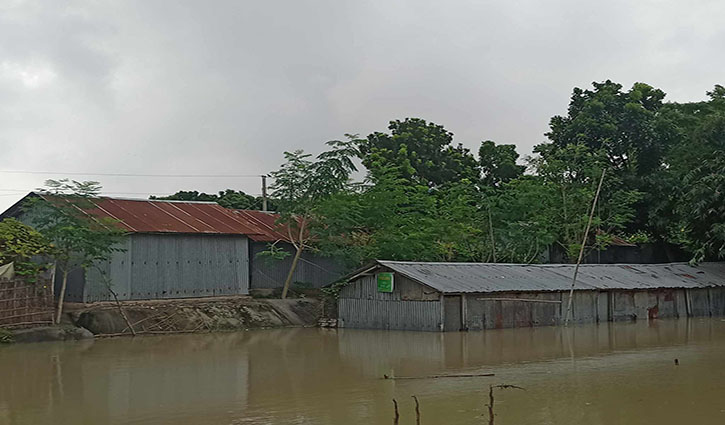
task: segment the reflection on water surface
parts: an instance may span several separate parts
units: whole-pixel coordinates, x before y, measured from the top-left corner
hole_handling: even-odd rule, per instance
[[[0,424],[164,424],[187,425],[252,424],[392,424],[392,397],[401,403],[401,424],[414,424],[412,395],[419,396],[424,424],[483,424],[488,385],[504,383],[524,386],[528,391],[502,391],[496,394],[497,424],[725,424],[725,322],[720,319],[685,320],[576,326],[572,328],[525,328],[463,333],[431,333],[353,330],[288,329],[255,331],[241,333],[129,338],[67,343],[22,344],[0,347]],[[496,377],[390,381],[381,379],[383,375],[410,376],[494,372]]]

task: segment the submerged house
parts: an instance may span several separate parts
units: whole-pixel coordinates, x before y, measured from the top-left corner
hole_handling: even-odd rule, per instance
[[[427,331],[451,331],[555,325],[564,322],[575,265],[523,265],[509,264],[400,262],[379,260],[351,275],[346,286],[341,289],[338,302],[338,326],[348,328],[385,329]],[[585,264],[580,266],[572,303],[572,322],[579,323],[683,317],[725,316],[725,263],[704,263],[694,267],[685,263],[664,264],[611,265]]]
[[[256,258],[255,253],[261,249],[259,244],[273,242],[284,235],[274,231],[275,214],[266,213],[266,221],[254,219],[256,212],[230,210],[212,202],[149,200],[100,197],[84,200],[83,211],[93,217],[112,218],[128,233],[119,252],[115,252],[110,260],[97,266],[108,277],[113,289],[121,300],[168,299],[236,295],[247,295],[257,282],[261,288],[283,286],[284,278],[278,279],[284,262],[266,261]],[[99,270],[90,269],[86,271],[77,270],[69,275],[66,297],[66,301],[79,302],[106,301],[112,299]],[[2,214],[0,218],[15,217],[32,225],[32,220],[21,207],[28,197],[44,196],[31,193]],[[311,267],[303,268],[294,277],[300,281],[318,279],[320,274],[305,274]],[[315,281],[316,286],[321,286],[335,279]],[[278,280],[262,278],[266,276],[276,276]],[[306,260],[314,263],[314,257]]]

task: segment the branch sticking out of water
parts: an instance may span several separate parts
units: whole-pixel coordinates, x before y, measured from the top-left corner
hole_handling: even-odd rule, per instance
[[[489,402],[486,406],[488,409],[489,418],[488,425],[495,425],[494,401],[494,389],[514,389],[525,390],[525,388],[514,385],[506,384],[502,384],[498,385],[489,385]]]
[[[421,419],[419,402],[417,397],[416,396],[412,396],[415,402],[416,423],[416,425],[420,425],[421,422],[420,421]]]
[[[393,423],[394,425],[398,425],[399,423],[399,419],[400,417],[398,409],[398,405],[396,399],[394,398],[392,399],[394,406],[394,418]]]

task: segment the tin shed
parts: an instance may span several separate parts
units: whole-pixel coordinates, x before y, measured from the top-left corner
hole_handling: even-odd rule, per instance
[[[528,265],[476,263],[432,263],[379,261],[354,273],[340,293],[338,304],[338,326],[352,328],[442,331],[477,330],[512,327],[555,325],[564,322],[574,266],[569,264]],[[581,265],[573,299],[572,319],[575,323],[699,316],[725,316],[725,263],[704,263],[694,267],[685,263],[665,264],[610,265],[590,264]],[[388,276],[392,276],[392,288],[387,284]]]
[[[161,299],[247,294],[249,289],[249,235],[262,234],[262,230],[215,203],[201,202],[146,200],[100,197],[84,200],[82,211],[92,217],[112,218],[128,233],[119,252],[115,252],[109,261],[97,265],[109,279],[112,288],[121,300]],[[69,276],[66,299],[75,302],[105,301],[112,299],[100,271],[93,268],[87,271],[77,270]],[[14,216],[32,225],[32,218],[20,208],[27,197],[41,197],[54,203],[60,200],[32,193],[3,213],[0,217]]]

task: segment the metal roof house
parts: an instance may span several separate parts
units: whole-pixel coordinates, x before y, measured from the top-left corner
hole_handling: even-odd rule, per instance
[[[270,262],[255,258],[256,252],[266,249],[267,243],[288,239],[275,225],[277,214],[252,211],[230,210],[212,202],[149,200],[99,197],[85,200],[82,210],[91,217],[111,218],[128,233],[121,250],[114,253],[111,260],[98,266],[109,278],[113,289],[121,300],[162,299],[248,294],[257,281],[264,288],[282,286],[287,271],[284,262]],[[69,276],[66,299],[75,302],[109,301],[111,296],[105,285],[105,280],[96,269],[85,272],[78,270]],[[21,207],[28,197],[50,198],[43,195],[31,193],[0,215],[0,219],[15,217],[32,225],[32,220]],[[304,266],[295,274],[295,280],[318,279],[320,274],[310,274]],[[331,279],[315,281],[318,287],[328,283]]]
[[[574,265],[533,265],[470,263],[430,263],[385,261],[379,260],[351,275],[346,286],[341,289],[338,302],[338,326],[352,328],[442,331],[477,330],[513,327],[555,325],[564,322]],[[673,317],[725,316],[725,263],[704,263],[694,267],[684,263],[617,265],[581,264],[573,298],[572,321],[578,323]]]

